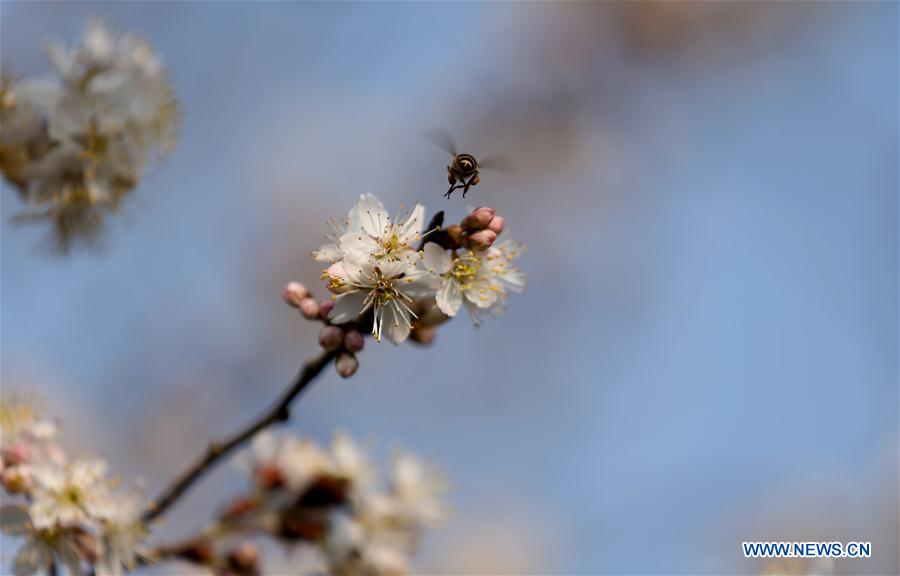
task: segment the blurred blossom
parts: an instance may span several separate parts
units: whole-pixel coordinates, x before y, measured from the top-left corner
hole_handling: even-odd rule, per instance
[[[15,218],[19,221],[46,220],[51,223],[54,246],[65,253],[75,243],[97,244],[108,215],[116,212],[124,199],[138,184],[152,155],[164,156],[175,144],[179,113],[166,73],[158,57],[146,42],[132,35],[117,35],[102,24],[94,23],[87,28],[82,45],[68,48],[55,41],[47,41],[47,54],[59,81],[19,80],[5,74],[0,85],[0,170],[17,189],[27,209]]]
[[[311,442],[286,435],[276,440],[271,435],[263,434],[255,439],[249,457],[245,458],[253,479],[254,493],[238,498],[221,521],[230,530],[251,526],[266,531],[287,544],[307,543],[318,547],[333,574],[402,574],[409,571],[409,557],[416,549],[424,529],[432,527],[444,516],[441,500],[444,485],[441,477],[410,454],[398,454],[386,478],[379,474],[360,447],[344,434],[336,435],[329,451]]]
[[[82,563],[95,565],[97,575],[120,574],[125,570],[134,568],[139,557],[148,557],[149,553],[143,544],[146,535],[138,516],[141,502],[136,493],[117,489],[118,483],[106,476],[107,465],[104,460],[80,458],[70,461],[53,442],[57,429],[37,419],[31,405],[16,398],[4,402],[1,410],[4,435],[8,431],[14,435],[16,446],[30,446],[28,459],[10,462],[4,449],[3,466],[3,485],[8,495],[19,498],[22,502],[4,503],[0,510],[0,529],[9,536],[26,539],[14,557],[16,574],[49,573],[58,562],[71,574],[80,574]]]

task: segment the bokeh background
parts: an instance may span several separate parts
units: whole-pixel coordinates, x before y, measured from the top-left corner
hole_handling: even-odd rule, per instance
[[[166,61],[184,113],[180,142],[171,158],[152,169],[109,234],[105,251],[51,259],[38,250],[43,230],[8,224],[20,206],[6,183],[2,195],[2,388],[37,391],[65,424],[65,444],[75,452],[101,452],[125,478],[142,477],[153,494],[214,436],[230,431],[268,404],[316,346],[316,328],[282,305],[279,287],[290,279],[318,286],[319,266],[310,259],[330,217],[343,215],[361,193],[373,192],[392,208],[419,201],[458,220],[467,202],[444,199],[446,155],[420,138],[428,127],[446,126],[467,152],[507,152],[520,168],[514,176],[487,174],[468,200],[497,207],[529,250],[522,264],[531,281],[526,293],[512,297],[507,315],[475,330],[464,321],[450,323],[430,349],[369,343],[358,376],[345,382],[329,371],[298,404],[291,430],[326,442],[337,428],[371,441],[384,454],[399,445],[441,464],[451,483],[451,520],[429,536],[416,564],[428,574],[750,574],[765,567],[741,555],[741,540],[856,540],[873,542],[873,559],[837,561],[837,573],[898,574],[898,3],[337,3],[24,3],[2,2],[2,60],[16,75],[48,74],[41,41],[49,36],[73,43],[93,17],[148,38]],[[227,465],[182,502],[163,532],[172,537],[190,533],[245,480]],[[267,570],[285,575],[298,565],[276,549]],[[184,565],[157,570],[183,574]]]

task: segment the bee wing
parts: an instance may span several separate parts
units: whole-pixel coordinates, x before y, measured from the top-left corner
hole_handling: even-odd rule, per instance
[[[445,150],[453,156],[455,157],[458,153],[454,141],[447,130],[436,128],[425,132],[424,136],[428,141]]]
[[[515,171],[515,167],[511,160],[505,155],[502,154],[490,156],[478,161],[479,168],[503,172],[511,173]]]

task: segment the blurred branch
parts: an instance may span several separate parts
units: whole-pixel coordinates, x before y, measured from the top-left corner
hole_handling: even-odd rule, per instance
[[[266,411],[242,429],[223,441],[210,443],[204,455],[188,468],[154,499],[150,501],[146,509],[141,515],[141,520],[147,524],[159,517],[170,507],[197,481],[221,460],[261,431],[275,424],[287,421],[290,417],[290,407],[295,398],[304,390],[337,355],[337,351],[326,351],[306,362],[278,400]]]

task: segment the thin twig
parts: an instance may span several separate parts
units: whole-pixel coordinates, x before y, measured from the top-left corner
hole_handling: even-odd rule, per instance
[[[145,523],[149,523],[161,515],[172,505],[198,480],[224,457],[249,440],[256,434],[274,424],[287,421],[290,417],[290,406],[293,401],[319,374],[337,355],[337,351],[326,351],[306,362],[278,400],[266,411],[253,421],[230,437],[220,442],[211,442],[203,456],[187,469],[154,499],[148,505],[140,519]]]

